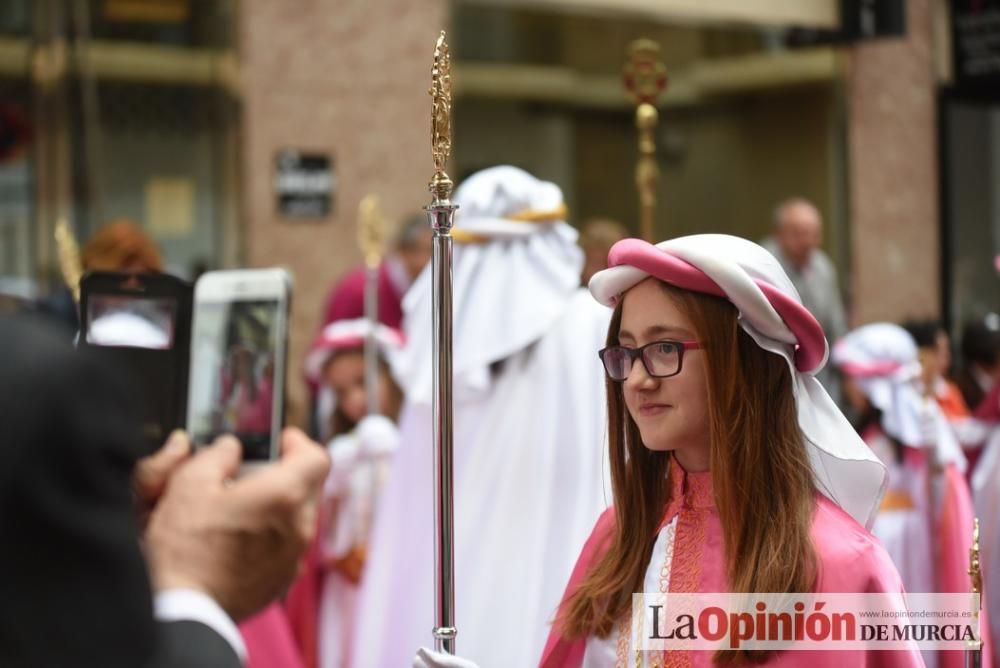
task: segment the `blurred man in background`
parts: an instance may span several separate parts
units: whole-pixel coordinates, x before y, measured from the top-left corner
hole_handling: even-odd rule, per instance
[[[589,219],[582,227],[578,244],[584,252],[585,259],[581,277],[581,285],[586,286],[593,275],[607,267],[607,259],[610,249],[616,242],[629,236],[628,231],[622,224],[614,220],[602,218]]]
[[[773,233],[761,244],[777,258],[792,281],[804,304],[818,320],[830,342],[838,340],[847,333],[847,323],[836,270],[830,258],[820,247],[822,240],[822,217],[816,206],[806,199],[797,197],[784,200],[775,208]],[[839,380],[830,364],[815,375],[835,400],[840,404],[841,398]]]

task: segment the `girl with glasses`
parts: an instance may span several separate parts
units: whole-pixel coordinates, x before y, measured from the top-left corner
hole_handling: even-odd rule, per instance
[[[595,275],[589,287],[598,302],[615,307],[605,349],[600,352],[607,379],[612,506],[602,515],[582,551],[558,609],[540,665],[545,667],[694,666],[759,663],[770,666],[923,666],[918,651],[686,651],[642,651],[631,628],[634,593],[748,592],[753,593],[900,593],[902,588],[895,566],[868,530],[884,487],[885,471],[814,377],[829,355],[824,333],[773,256],[752,242],[725,235],[696,235],[653,245],[633,238],[619,242],[610,250],[609,268]],[[460,666],[456,659],[421,650],[415,665]]]

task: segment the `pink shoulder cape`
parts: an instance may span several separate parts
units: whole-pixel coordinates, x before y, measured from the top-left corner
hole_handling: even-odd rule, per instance
[[[820,562],[817,591],[833,593],[848,592],[902,592],[900,577],[888,556],[872,535],[835,504],[821,495],[817,495],[817,504],[812,527],[812,536]],[[868,652],[843,650],[826,652],[810,651],[792,651],[777,654],[767,662],[767,666],[799,666],[808,664],[812,668],[855,666],[870,668],[898,668],[923,666],[919,653],[899,651],[878,651]],[[583,549],[569,581],[563,600],[580,585],[585,576],[607,550],[613,535],[615,523],[614,510],[609,508],[601,516]],[[583,661],[586,638],[564,638],[555,624],[550,632],[539,666],[543,668],[579,668]],[[705,554],[706,560],[717,560],[721,568],[723,554]],[[718,567],[705,570],[718,572]]]

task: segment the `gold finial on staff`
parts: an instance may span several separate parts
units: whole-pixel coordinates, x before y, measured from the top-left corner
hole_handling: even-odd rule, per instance
[[[451,113],[452,107],[451,66],[450,51],[446,37],[446,32],[442,30],[436,42],[433,59],[431,87],[429,91],[432,99],[431,133],[432,155],[435,171],[434,175],[429,185],[429,189],[436,201],[448,201],[454,184],[445,170],[451,153],[452,143]]]
[[[381,213],[379,198],[374,194],[368,194],[360,202],[358,212],[358,244],[363,255],[365,263],[368,268],[377,268],[381,263],[384,251],[385,237],[385,228],[384,219]]]
[[[65,283],[72,293],[75,302],[80,303],[80,282],[82,275],[80,251],[77,243],[65,219],[60,219],[55,228],[55,239],[57,246],[60,268]]]
[[[980,567],[979,527],[979,517],[974,518],[973,537],[973,543],[970,549],[970,567],[968,572],[970,576],[972,584],[972,593],[982,594],[982,575]]]
[[[640,233],[646,241],[653,241],[656,204],[656,191],[659,175],[655,157],[656,150],[655,131],[659,121],[658,111],[655,105],[658,97],[667,87],[668,78],[665,65],[659,60],[660,47],[655,41],[643,38],[633,41],[629,47],[629,60],[625,65],[623,74],[626,89],[637,106],[636,117],[639,139],[639,158],[636,169],[636,182],[640,204]]]
[[[973,538],[972,545],[969,551],[970,555],[970,566],[968,571],[971,581],[971,594],[980,596],[979,600],[973,607],[972,613],[976,624],[977,632],[981,634],[979,627],[982,604],[981,599],[983,584],[980,563],[979,530],[979,518],[975,517],[973,527]],[[965,665],[970,668],[980,668],[982,659],[982,640],[968,640],[965,655]]]

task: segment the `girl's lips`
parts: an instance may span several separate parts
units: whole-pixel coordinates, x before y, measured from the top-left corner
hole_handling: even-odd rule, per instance
[[[672,407],[672,405],[659,403],[648,403],[640,405],[639,412],[640,416],[649,417],[659,415],[665,412]]]

